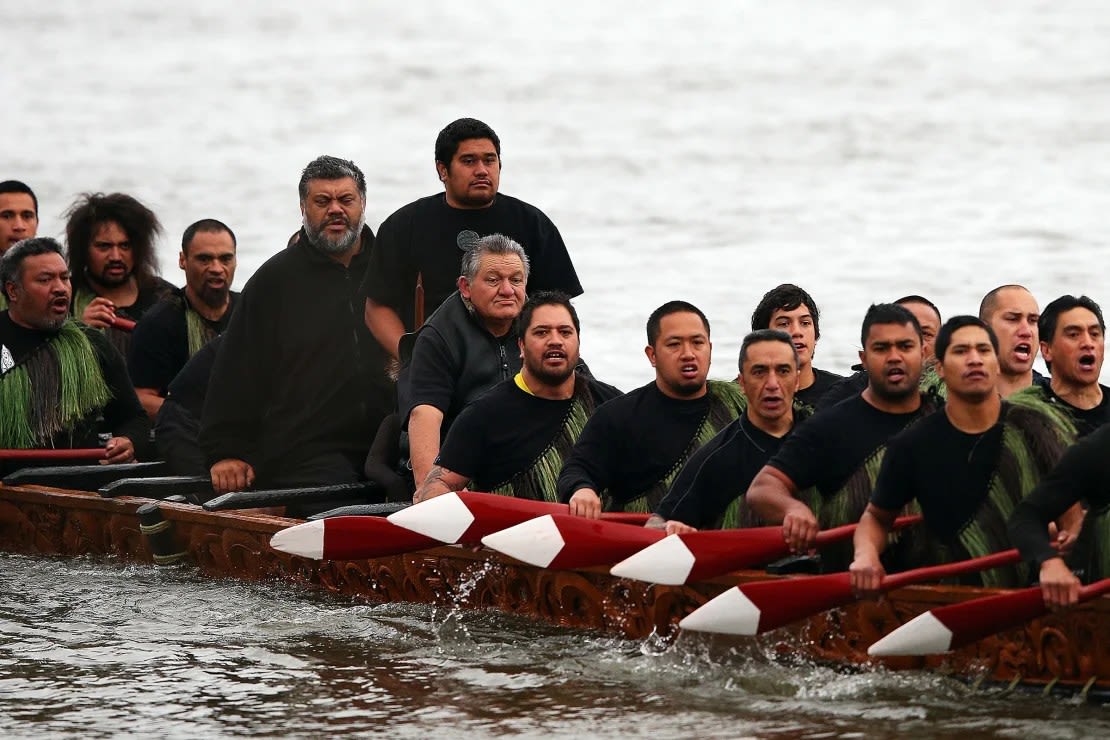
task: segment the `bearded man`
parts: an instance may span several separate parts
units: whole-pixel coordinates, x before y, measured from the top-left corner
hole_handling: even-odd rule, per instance
[[[122,357],[101,334],[69,318],[71,295],[70,274],[59,244],[51,238],[25,239],[7,250],[0,261],[0,280],[10,308],[0,313],[0,448],[19,449],[42,448],[90,448],[100,446],[101,435],[109,435],[101,463],[122,463],[135,461],[137,449],[141,455],[148,444],[149,424],[127,376]]]
[[[163,404],[169,385],[191,357],[210,341],[225,330],[230,320],[238,294],[230,290],[237,264],[235,235],[227,225],[215,219],[201,219],[187,228],[183,234],[179,265],[186,275],[186,287],[174,291],[145,315],[135,328],[128,358],[128,369],[140,399],[149,416],[154,419]]]
[[[121,193],[103,194],[82,195],[67,212],[66,234],[73,291],[72,314],[89,326],[105,330],[109,339],[126,358],[133,334],[118,321],[136,322],[175,286],[160,278],[154,244],[156,238],[162,231],[162,226],[154,213],[134,197]]]
[[[434,465],[413,498],[416,502],[465,487],[469,481],[478,490],[537,500],[557,501],[556,482],[563,463],[596,406],[621,394],[618,390],[578,371],[580,322],[568,295],[556,292],[540,292],[529,298],[518,317],[518,344],[524,366],[514,378],[499,383],[464,409],[451,427]],[[506,424],[505,419],[515,419],[514,424]]]
[[[200,443],[207,456],[214,490],[220,493],[254,486],[285,487],[358,482],[373,433],[394,404],[392,386],[384,372],[384,357],[363,322],[358,276],[366,270],[374,233],[364,225],[366,180],[355,163],[324,155],[306,165],[300,180],[299,192],[303,226],[295,242],[266,261],[246,284],[216,357],[202,416]]]

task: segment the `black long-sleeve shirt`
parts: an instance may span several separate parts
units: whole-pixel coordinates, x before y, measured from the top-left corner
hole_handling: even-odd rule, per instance
[[[1057,464],[1015,508],[1008,525],[1011,542],[1018,548],[1024,558],[1040,565],[1046,560],[1060,555],[1050,544],[1047,526],[1077,502],[1084,502],[1089,508],[1081,538],[1092,536],[1099,540],[1094,547],[1110,548],[1110,541],[1105,540],[1105,533],[1089,532],[1104,523],[1110,508],[1110,425],[1103,425],[1067,450]]]

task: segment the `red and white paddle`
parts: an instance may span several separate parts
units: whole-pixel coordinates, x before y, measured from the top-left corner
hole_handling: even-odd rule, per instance
[[[868,653],[873,656],[929,655],[954,650],[988,636],[1045,615],[1050,610],[1044,603],[1039,586],[940,607],[921,614],[884,637],[869,648]],[[1080,589],[1079,603],[1088,601],[1110,592],[1110,577]]]
[[[690,630],[739,635],[756,635],[851,602],[857,599],[850,585],[848,572],[797,577],[744,583],[725,591],[690,614],[680,622],[680,627]],[[914,569],[884,577],[879,590],[885,592],[905,586],[1012,564],[1021,561],[1017,549],[960,562]]]
[[[610,570],[613,575],[659,584],[678,585],[709,578],[743,568],[763,564],[788,555],[790,551],[783,538],[781,526],[705,531],[671,535],[618,563]],[[818,532],[816,546],[823,546],[851,538],[857,525],[851,524]],[[920,522],[920,515],[897,518],[893,526],[895,530]]]
[[[388,516],[392,523],[446,543],[478,544],[484,536],[545,514],[569,514],[569,505],[475,492],[448,493],[419,503]],[[605,521],[643,524],[650,515],[634,513],[602,514]]]
[[[665,531],[604,520],[593,520],[567,514],[548,514],[490,534],[482,538],[483,545],[521,561],[540,567],[563,569],[611,564],[665,537]]]
[[[311,521],[281,530],[272,536],[270,544],[275,550],[311,559],[346,560],[380,557],[425,549],[441,545],[440,541],[398,526],[381,517],[371,516],[340,516]]]

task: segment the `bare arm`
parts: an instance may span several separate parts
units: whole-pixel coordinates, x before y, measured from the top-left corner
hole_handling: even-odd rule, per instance
[[[849,569],[851,584],[855,592],[866,595],[876,593],[886,572],[880,561],[880,555],[887,543],[887,538],[896,517],[897,512],[877,507],[869,503],[854,533],[854,559]]]
[[[758,515],[769,523],[781,523],[783,527],[783,536],[793,552],[798,553],[806,552],[813,548],[815,539],[819,529],[816,517],[806,504],[795,498],[797,487],[793,480],[774,467],[764,466],[754,479],[746,495],[747,502]]]
[[[417,489],[413,497],[413,502],[417,503],[453,491],[460,490],[469,483],[469,478],[437,465],[433,465],[424,481]]]
[[[1055,521],[1056,527],[1056,536],[1052,545],[1063,555],[1068,554],[1074,545],[1082,529],[1085,513],[1081,505],[1077,502],[1070,507]]]
[[[138,398],[144,410],[152,421],[156,418],[158,412],[164,402],[164,398],[153,388],[137,388],[135,390]]]
[[[391,308],[367,298],[365,303],[364,314],[364,320],[369,330],[381,345],[395,359],[399,359],[399,340],[405,332],[404,326],[398,314]]]
[[[424,404],[414,407],[410,415],[408,426],[410,445],[410,457],[415,480],[424,481],[431,469],[439,452],[440,444],[440,434],[444,416],[442,411],[430,405]]]

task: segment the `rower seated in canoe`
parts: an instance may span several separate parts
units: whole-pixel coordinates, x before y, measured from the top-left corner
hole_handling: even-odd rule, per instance
[[[888,440],[900,431],[933,412],[938,400],[920,390],[923,361],[922,332],[916,317],[902,305],[877,303],[869,308],[862,323],[860,359],[868,375],[868,387],[861,393],[820,412],[800,426],[754,478],[746,497],[753,511],[768,524],[782,524],[784,537],[796,554],[810,551],[819,529],[827,529],[857,522],[869,501]],[[822,553],[824,570],[844,570],[851,561],[850,546],[827,548]]]
[[[559,499],[570,504],[571,514],[597,519],[602,511],[650,512],[655,509],[691,454],[710,440],[744,411],[745,399],[739,385],[729,381],[707,380],[711,353],[709,322],[698,308],[684,301],[671,301],[657,308],[648,319],[646,356],[655,369],[655,380],[601,406],[586,425],[558,478]]]
[[[0,446],[6,451],[73,448],[85,449],[104,447],[97,459],[103,463],[126,463],[147,456],[149,445],[149,423],[127,375],[123,358],[101,333],[74,320],[69,315],[72,292],[69,272],[59,243],[53,239],[42,237],[24,240],[6,251],[0,261],[0,279],[10,307],[0,315]],[[16,461],[7,463],[4,471],[23,466]],[[109,435],[106,444],[101,444],[101,435]]]
[[[590,416],[599,405],[620,395],[617,389],[576,370],[579,363],[579,318],[567,295],[555,292],[540,292],[530,296],[519,315],[518,347],[524,363],[521,371],[512,379],[502,382],[468,405],[452,424],[435,464],[414,495],[416,503],[471,484],[478,490],[537,500],[557,501],[556,482],[559,470]]]
[[[1042,476],[1049,472],[1075,438],[1075,428],[1065,410],[1018,393],[1003,401],[998,392],[999,363],[997,338],[987,324],[975,316],[956,316],[945,322],[936,339],[937,369],[947,387],[948,399],[944,409],[923,420],[890,441],[873,494],[855,534],[855,557],[850,569],[852,586],[860,593],[876,592],[886,572],[878,557],[886,545],[888,529],[898,511],[914,501],[920,506],[926,528],[942,547],[933,559],[964,560],[1010,549],[1005,523],[1015,508]],[[1021,565],[990,569],[971,576],[973,584],[994,587],[1024,587],[1027,573]],[[1061,545],[1069,544],[1080,526],[1081,514],[1077,507],[1061,525],[1067,525]]]
[[[779,449],[796,425],[809,416],[807,409],[796,407],[795,401],[800,367],[798,352],[789,335],[779,330],[763,329],[748,334],[743,340],[739,355],[739,384],[747,400],[746,411],[692,455],[649,521],[648,526],[664,528],[669,534],[687,532],[697,529],[747,527],[760,525],[743,498],[753,478]]]

